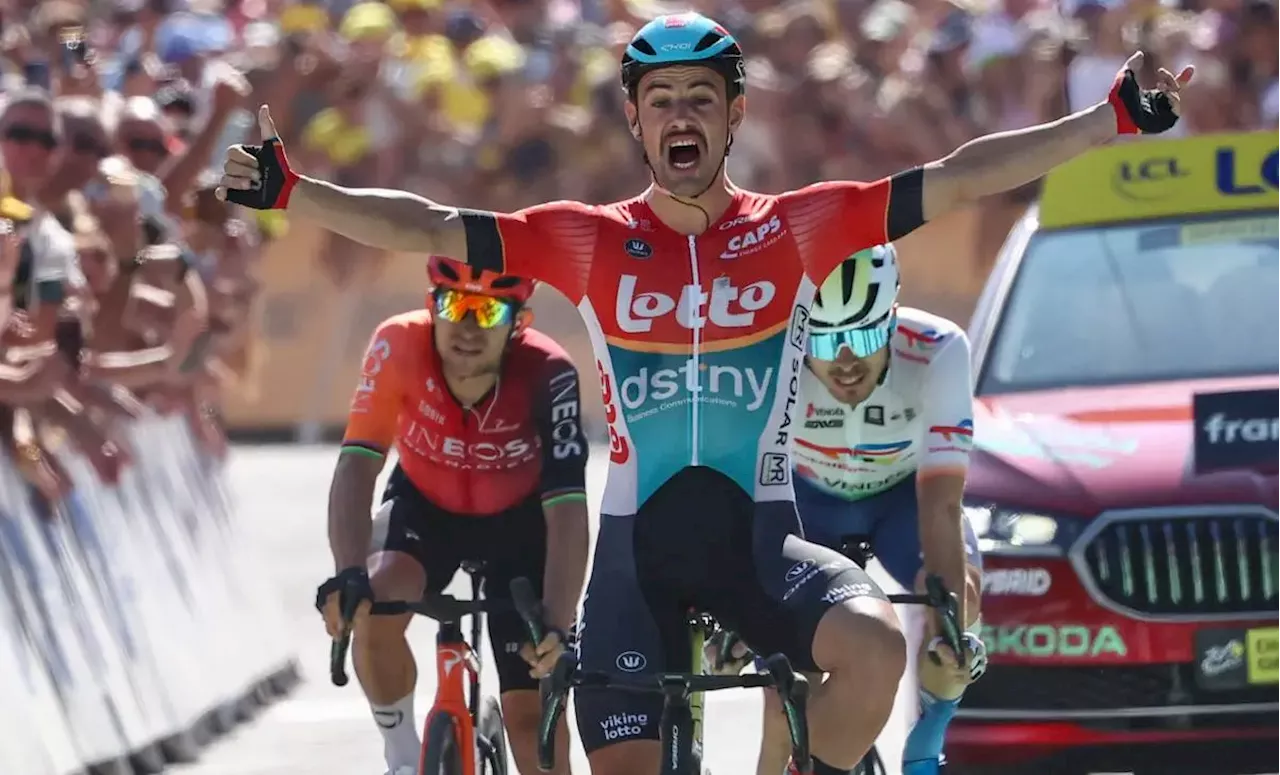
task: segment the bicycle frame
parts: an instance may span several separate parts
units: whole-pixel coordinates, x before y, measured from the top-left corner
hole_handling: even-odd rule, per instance
[[[453,716],[458,749],[461,754],[462,775],[476,775],[478,754],[475,738],[475,722],[479,709],[480,695],[479,686],[480,664],[471,644],[479,642],[481,625],[479,616],[472,616],[470,643],[465,638],[459,621],[441,621],[436,640],[437,691],[431,708],[424,718],[422,730],[422,745],[418,767],[419,771],[425,771],[428,739],[426,732],[435,716],[444,713]],[[482,582],[478,575],[471,575],[472,600],[479,600]],[[466,678],[469,678],[470,691],[468,696]]]
[[[695,617],[692,611],[689,622],[690,628],[691,654],[691,672],[701,673],[704,647],[706,639],[714,630],[714,621],[707,616]],[[704,701],[704,693],[696,692],[689,699],[691,729],[692,753],[695,769],[700,769],[703,751]]]
[[[778,692],[786,714],[794,759],[806,774],[811,771],[806,710],[809,688],[806,678],[794,671],[784,654],[776,654],[765,660],[767,672],[734,676],[704,675],[702,648],[708,633],[715,626],[709,614],[690,611],[687,623],[690,627],[691,671],[686,673],[667,673],[639,677],[579,671],[575,651],[561,652],[551,673],[543,682],[541,719],[538,736],[539,767],[543,772],[553,770],[555,758],[555,731],[572,687],[591,686],[641,692],[657,692],[663,695],[663,709],[660,721],[661,775],[700,775],[702,755],[703,693],[730,688],[772,688]],[[545,629],[541,605],[526,579],[514,579],[511,584],[512,600],[534,642],[539,642]]]

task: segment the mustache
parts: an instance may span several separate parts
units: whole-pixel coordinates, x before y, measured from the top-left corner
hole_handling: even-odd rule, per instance
[[[682,136],[690,136],[694,137],[700,142],[705,144],[706,140],[705,134],[699,130],[691,128],[683,128],[685,129],[673,130],[664,133],[662,140],[663,143],[669,142],[673,137]]]

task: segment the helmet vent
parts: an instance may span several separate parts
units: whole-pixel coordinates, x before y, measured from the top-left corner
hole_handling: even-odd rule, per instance
[[[504,275],[493,280],[490,285],[494,290],[504,290],[513,288],[519,285],[521,281],[518,277]]]
[[[639,38],[631,42],[631,46],[642,53],[648,56],[656,56],[657,52],[647,40],[643,38]]]
[[[450,282],[461,282],[461,278],[452,266],[445,262],[438,262],[437,267],[438,271],[447,278]]]
[[[720,41],[723,37],[720,33],[712,31],[704,35],[694,47],[694,52],[699,52],[711,47]]]

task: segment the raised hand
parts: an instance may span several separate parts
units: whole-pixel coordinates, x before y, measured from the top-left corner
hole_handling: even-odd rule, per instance
[[[283,146],[270,115],[268,106],[261,105],[258,112],[258,123],[262,145],[232,145],[226,151],[223,174],[214,193],[218,199],[258,210],[285,209],[294,186],[299,178],[291,169]]]
[[[1141,68],[1144,58],[1143,52],[1139,51],[1130,57],[1117,75],[1107,100],[1116,114],[1117,134],[1157,134],[1167,131],[1177,123],[1181,109],[1180,100],[1182,88],[1189,84],[1194,75],[1194,66],[1185,66],[1177,76],[1163,68],[1158,69],[1155,89],[1142,89],[1137,80],[1136,72]]]

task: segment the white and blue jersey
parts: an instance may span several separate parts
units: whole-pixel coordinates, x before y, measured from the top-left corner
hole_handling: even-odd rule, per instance
[[[969,343],[963,331],[953,322],[914,308],[899,308],[886,378],[864,402],[852,407],[837,401],[807,368],[801,378],[802,423],[797,432],[793,451],[796,502],[807,540],[838,549],[844,535],[868,536],[882,565],[904,588],[910,588],[921,565],[916,498],[916,478],[942,473],[965,474],[973,436]],[[976,536],[966,522],[964,534],[971,564],[980,565]]]
[[[864,402],[852,407],[835,400],[808,368],[802,378],[803,425],[797,432],[794,451],[796,504],[807,540],[838,549],[847,535],[866,536],[883,568],[903,587],[910,590],[923,563],[919,538],[916,478],[939,474],[965,474],[973,436],[969,343],[963,331],[953,322],[917,309],[899,308],[886,378]],[[959,701],[942,701],[922,693],[921,715],[905,742],[903,775],[937,775],[945,731]],[[976,534],[965,519],[964,536],[969,564],[982,567]]]

